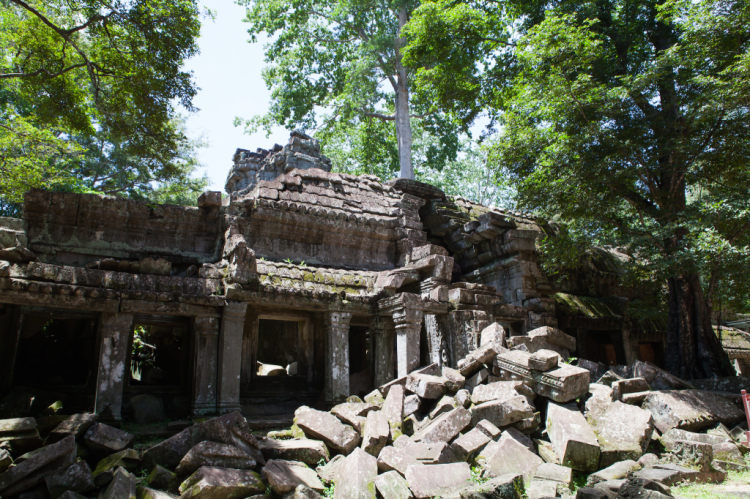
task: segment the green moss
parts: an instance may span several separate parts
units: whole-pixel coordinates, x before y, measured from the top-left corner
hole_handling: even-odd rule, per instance
[[[311,272],[304,272],[303,275],[303,281],[308,282],[312,282],[314,279],[314,274]]]

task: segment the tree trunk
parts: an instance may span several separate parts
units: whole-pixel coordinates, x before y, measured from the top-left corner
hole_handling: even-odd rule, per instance
[[[698,274],[684,274],[669,278],[669,314],[667,330],[665,362],[668,371],[684,379],[696,379],[735,375],[730,361],[719,340],[713,330],[710,317],[710,309],[704,297]]]
[[[397,140],[399,153],[400,169],[400,177],[405,178],[414,179],[414,173],[412,165],[412,132],[410,122],[409,92],[408,87],[407,70],[401,63],[401,55],[400,48],[405,44],[406,40],[400,36],[401,30],[408,20],[406,8],[402,7],[399,11],[399,35],[396,42],[396,53],[397,85],[395,99],[395,117]]]

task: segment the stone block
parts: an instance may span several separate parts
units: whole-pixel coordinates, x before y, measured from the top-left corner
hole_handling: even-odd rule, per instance
[[[180,494],[180,499],[241,499],[266,491],[266,486],[257,472],[249,470],[240,470],[210,467],[202,467],[183,481],[179,488]]]
[[[387,446],[381,450],[377,460],[378,469],[382,472],[394,470],[404,476],[408,466],[422,464],[414,455],[406,452],[402,449],[391,446]],[[435,445],[433,444],[424,444],[427,445]]]
[[[13,465],[13,460],[8,450],[4,449],[0,449],[0,473],[4,472],[9,468],[12,463]]]
[[[710,444],[698,442],[677,440],[673,444],[671,453],[672,460],[681,465],[693,468],[704,469],[708,469],[713,461],[713,448]]]
[[[172,492],[177,492],[179,485],[179,480],[175,473],[159,465],[156,465],[148,476],[148,482],[149,486],[156,489],[169,491]]]
[[[361,449],[357,448],[345,459],[334,481],[335,482],[334,499],[375,499],[376,495],[374,481],[378,474],[378,470],[377,459],[373,456]]]
[[[538,430],[541,425],[541,416],[540,412],[535,412],[533,417],[526,418],[511,425],[515,429],[526,435],[532,434]]]
[[[442,464],[408,467],[406,474],[406,479],[415,498],[418,499],[428,499],[434,497],[443,497],[453,495],[459,492],[466,487],[471,477],[470,469],[468,463],[453,463],[449,464]]]
[[[257,464],[255,460],[245,452],[234,446],[226,444],[208,441],[204,441],[197,444],[190,450],[180,462],[175,471],[179,475],[188,475],[193,473],[199,468],[203,466],[223,468],[242,469],[251,469],[255,468]]]
[[[418,395],[412,394],[404,397],[403,412],[403,417],[405,418],[419,411],[421,404],[421,400]]]
[[[506,332],[504,328],[498,323],[493,323],[482,330],[480,334],[480,346],[482,346],[493,343],[501,346],[505,345]]]
[[[458,405],[453,397],[449,395],[445,395],[440,399],[432,410],[428,414],[429,418],[433,420],[442,414],[449,412],[456,408]]]
[[[587,486],[592,487],[598,483],[605,482],[611,480],[618,480],[627,478],[629,474],[639,471],[642,467],[638,462],[631,460],[625,460],[613,464],[590,475],[587,480]]]
[[[619,461],[628,460],[638,460],[648,447],[654,428],[652,414],[638,407],[614,401],[609,407],[605,413],[594,422],[592,426],[599,442],[601,451],[599,468],[605,468]]]
[[[544,440],[534,439],[533,442],[535,443],[537,452],[542,459],[547,463],[560,464],[560,460],[557,456],[554,449],[553,445],[549,442]]]
[[[583,487],[577,489],[575,499],[613,499],[616,494],[611,495],[606,492],[605,491],[590,487]]]
[[[531,338],[544,338],[549,342],[571,352],[576,351],[576,339],[559,329],[547,326],[537,328],[528,332],[527,336]]]
[[[485,368],[485,364],[491,364],[499,353],[505,351],[504,347],[497,343],[488,343],[473,351],[465,358],[458,362],[458,370],[465,378],[469,378],[481,370]]]
[[[458,437],[451,445],[451,449],[456,460],[466,462],[471,460],[475,453],[479,451],[492,440],[486,433],[477,428],[475,428]]]
[[[84,434],[83,441],[89,449],[97,456],[106,456],[123,450],[132,447],[134,442],[134,435],[102,423],[94,422]]]
[[[302,463],[294,461],[276,460],[269,460],[261,472],[261,476],[269,485],[274,493],[281,495],[295,490],[298,485],[302,484],[318,492],[322,492],[325,488],[323,484],[319,479],[315,471]]]
[[[412,499],[413,497],[408,483],[400,473],[395,471],[388,471],[388,472],[378,475],[373,481],[378,492],[383,498],[394,499]]]
[[[31,417],[22,418],[0,419],[0,437],[10,434],[34,430],[38,427],[35,419]]]
[[[692,441],[706,443],[712,445],[725,443],[731,441],[728,439],[720,436],[702,433],[698,433],[672,428],[661,436],[660,441],[667,451],[672,451],[675,441]]]
[[[495,362],[495,366],[511,375],[522,378],[527,385],[537,394],[551,399],[556,402],[564,403],[583,396],[589,391],[589,378],[590,374],[588,370],[565,364],[560,365],[555,369],[545,372],[534,371],[529,368],[528,362],[531,354],[517,350],[511,350],[498,355]]]
[[[607,410],[612,403],[612,390],[609,386],[593,383],[589,387],[589,391],[586,397],[584,415],[590,424],[599,419]]]
[[[649,468],[642,469],[634,473],[634,477],[657,482],[670,487],[682,481],[695,481],[699,475],[699,471],[691,470],[674,465],[670,467],[665,467],[659,464],[659,467]]]
[[[108,483],[112,478],[116,469],[122,467],[131,473],[136,470],[140,463],[140,456],[138,452],[133,449],[127,449],[110,455],[100,460],[93,472],[94,479],[97,486],[100,487]]]
[[[650,363],[636,360],[633,365],[632,376],[643,378],[653,390],[675,390],[690,389],[695,388],[691,384]]]
[[[555,368],[558,366],[559,357],[557,353],[549,350],[542,349],[532,353],[529,359],[529,368],[534,371],[546,372]]]
[[[292,493],[285,494],[283,499],[323,499],[323,496],[314,490],[302,484],[299,484]],[[248,499],[268,499],[267,495],[260,496],[262,497],[254,496]]]
[[[49,495],[51,499],[58,499],[64,492],[69,491],[84,493],[94,489],[95,485],[91,470],[85,461],[80,461],[72,465],[47,476],[44,479]]]
[[[526,497],[523,479],[522,475],[512,473],[493,478],[481,484],[476,484],[469,487],[460,492],[460,499],[521,499]]]
[[[136,486],[136,499],[173,499],[176,497],[171,494],[158,490],[148,487]]]
[[[33,488],[43,482],[45,477],[74,464],[76,453],[76,444],[73,436],[69,436],[56,443],[45,447],[19,464],[12,467],[0,475],[0,497],[11,497],[19,493]]]
[[[483,420],[475,425],[475,428],[487,435],[492,440],[494,440],[500,436],[502,432],[498,427],[486,420]]]
[[[399,437],[402,433],[402,424],[404,416],[404,405],[405,395],[403,386],[398,385],[391,388],[387,395],[381,412],[386,416],[390,430],[389,441],[393,441]]]
[[[458,371],[443,365],[442,372],[442,376],[445,381],[445,385],[447,393],[455,393],[459,390],[463,388],[465,384],[465,377]]]
[[[535,452],[534,444],[532,440],[528,436],[513,428],[509,428],[503,431],[498,440],[498,442],[508,439],[512,439],[523,445],[532,452]],[[477,428],[481,427],[478,424]]]
[[[97,497],[99,499],[136,499],[136,477],[121,467],[116,469],[112,480],[109,484],[106,489],[99,493]]]
[[[307,439],[277,440],[270,438],[258,439],[258,446],[263,455],[266,460],[276,459],[281,460],[302,462],[310,466],[315,466],[322,460],[327,463],[330,458],[329,450],[322,441]]]
[[[403,452],[417,461],[422,464],[443,464],[451,462],[453,458],[452,450],[447,442],[430,443],[412,442],[403,447]]]
[[[446,380],[441,377],[424,374],[418,374],[412,373],[407,376],[406,385],[406,390],[417,395],[421,398],[426,399],[439,399],[446,391]]]
[[[166,419],[165,417],[163,403],[161,399],[149,394],[142,394],[131,397],[131,405],[133,409],[135,423],[144,424],[156,423]]]
[[[598,467],[600,454],[600,446],[594,433],[584,417],[575,407],[565,406],[550,402],[548,406],[546,421],[547,432],[556,454],[563,466],[567,466],[580,471],[596,471]]]
[[[738,421],[744,417],[744,413],[729,399],[716,393],[696,390],[668,390],[651,392],[644,400],[642,408],[649,411],[653,415],[655,426],[663,434],[673,428],[694,431],[713,426],[720,422],[726,424]]]
[[[630,378],[629,379],[625,379],[614,381],[611,386],[612,390],[612,396],[613,400],[622,400],[624,395],[642,392],[648,392],[650,389],[648,384],[644,378]]]
[[[561,484],[564,488],[569,489],[572,483],[573,477],[573,471],[571,468],[551,463],[544,463],[536,470],[535,479],[555,482]]]
[[[555,482],[545,480],[541,480],[534,478],[526,489],[528,499],[540,499],[553,498],[557,496],[558,484]]]
[[[322,466],[318,466],[316,470],[319,477],[323,480],[327,482],[332,482],[337,474],[340,467],[343,463],[346,456],[339,454],[332,458],[329,462]]]
[[[527,397],[531,402],[535,397],[535,393],[521,381],[497,381],[484,385],[480,385],[475,387],[471,395],[472,403],[476,404],[480,404],[491,401],[503,400],[521,395]]]
[[[656,454],[650,453],[645,453],[638,461],[638,463],[641,467],[646,468],[652,467],[659,463],[659,458]]]
[[[440,442],[450,442],[465,428],[472,422],[472,414],[461,406],[449,412],[443,414],[429,424],[417,431],[412,438],[415,442],[433,443]]]
[[[349,406],[354,404],[344,403],[333,407],[330,412],[338,418],[341,422],[354,428],[358,433],[362,433],[363,426],[366,420],[366,415],[365,417],[357,415]],[[378,407],[371,404],[365,404],[374,408],[378,410]]]
[[[525,446],[512,438],[508,438],[497,442],[492,442],[486,446],[482,453],[484,456],[484,469],[483,476],[492,477],[497,477],[509,474],[521,474],[525,483],[530,483],[538,468],[543,464],[543,460]]]
[[[351,427],[343,424],[334,416],[328,413],[316,410],[304,406],[299,408],[295,412],[295,424],[300,427],[307,437],[323,441],[330,448],[334,450],[348,455],[360,443],[360,435]]]
[[[386,415],[383,411],[373,411],[368,413],[361,445],[364,451],[373,456],[377,456],[387,443],[390,432],[389,422]],[[395,391],[391,389],[391,394]]]
[[[481,420],[486,420],[498,427],[507,426],[534,415],[534,408],[528,402],[527,398],[523,396],[518,396],[500,400],[495,400],[479,404],[470,408],[472,426],[476,426]]]
[[[467,378],[464,387],[472,393],[476,387],[485,383],[486,383],[490,375],[490,371],[486,368],[483,368],[477,372],[470,377]]]
[[[726,462],[731,462],[744,464],[745,460],[739,448],[732,442],[724,442],[726,443],[713,444],[712,447],[714,459],[717,459]]]

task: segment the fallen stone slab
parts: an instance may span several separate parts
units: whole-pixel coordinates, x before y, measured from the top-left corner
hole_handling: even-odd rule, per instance
[[[77,446],[73,437],[69,436],[56,443],[43,448],[32,456],[0,475],[0,497],[9,497],[34,487],[42,483],[45,477],[74,464]]]
[[[377,465],[380,472],[395,471],[404,476],[408,466],[422,464],[414,455],[406,452],[402,449],[396,448],[392,446],[388,446],[382,449],[377,459]],[[449,458],[444,461],[444,462],[448,462]]]
[[[420,499],[449,496],[457,493],[468,486],[471,475],[470,469],[468,463],[452,463],[450,464],[443,464],[416,466],[412,466],[407,469],[406,475],[406,479],[415,498]]]
[[[453,397],[449,395],[445,395],[438,401],[435,407],[428,415],[429,418],[433,420],[439,416],[444,413],[449,412],[459,406],[458,405]]]
[[[621,398],[622,402],[631,405],[641,406],[643,402],[650,392],[651,391],[643,391],[645,392],[640,392],[624,394]]]
[[[655,468],[645,468],[638,471],[633,474],[634,477],[654,481],[671,487],[677,483],[683,481],[695,481],[699,474],[697,471],[684,469],[684,470],[664,468],[658,467],[660,468],[653,467]]]
[[[645,399],[641,408],[649,411],[653,415],[655,426],[663,434],[673,428],[694,431],[713,426],[720,422],[726,424],[738,421],[744,417],[744,413],[729,399],[715,393],[696,390],[670,390],[651,392]]]
[[[37,429],[37,423],[35,419],[30,417],[20,418],[4,419],[0,420],[0,444],[9,447],[11,453],[15,455],[24,454],[39,448],[43,443],[41,438]]]
[[[543,460],[525,446],[512,438],[509,438],[498,442],[490,442],[484,449],[481,454],[484,454],[483,476],[490,477],[497,477],[509,474],[521,474],[525,483],[530,483],[539,467],[543,464]]]
[[[650,363],[637,360],[633,365],[633,377],[637,377],[645,379],[646,381],[653,390],[675,390],[692,389],[696,387],[685,381]]]
[[[0,449],[0,473],[2,473],[8,469],[13,462],[13,460],[8,450]]]
[[[234,446],[226,444],[208,441],[204,441],[197,444],[190,450],[180,462],[175,471],[180,476],[188,475],[193,473],[203,466],[223,468],[242,469],[251,469],[255,468],[257,464],[255,460],[245,452]]]
[[[537,470],[534,479],[555,482],[559,484],[566,489],[570,489],[573,478],[573,470],[567,467],[550,463],[543,463]]]
[[[453,455],[450,446],[445,442],[430,443],[412,442],[403,447],[403,452],[419,462],[423,464],[445,464],[453,461]]]
[[[302,463],[294,461],[276,460],[269,460],[261,472],[261,477],[268,482],[270,487],[276,494],[283,495],[294,490],[298,485],[302,484],[318,492],[322,492],[325,488],[322,482],[319,480],[316,472]]]
[[[438,399],[443,396],[447,389],[446,384],[446,380],[441,377],[424,374],[412,373],[407,376],[405,388],[408,391],[417,395],[423,399]]]
[[[166,492],[148,487],[136,486],[136,499],[175,499],[175,496]]]
[[[494,323],[482,330],[480,334],[480,347],[489,344],[496,344],[501,346],[505,345],[506,332],[504,328],[498,323]]]
[[[490,375],[490,371],[486,368],[483,368],[470,377],[466,378],[466,381],[464,387],[466,389],[471,393],[476,387],[486,383]]]
[[[469,378],[481,370],[485,368],[485,364],[491,364],[499,353],[506,351],[506,349],[498,343],[490,342],[473,351],[466,357],[458,362],[457,366],[459,371],[465,378]]]
[[[75,492],[84,493],[94,489],[95,485],[92,473],[88,465],[85,461],[80,461],[68,467],[47,476],[44,479],[49,495],[51,499],[57,499],[65,492],[70,490]]]
[[[394,499],[412,499],[413,497],[408,483],[400,473],[396,471],[388,471],[375,477],[373,481],[378,492],[383,498]]]
[[[654,429],[654,422],[651,413],[636,406],[628,405],[618,401],[611,404],[605,413],[592,425],[600,446],[601,451],[598,468],[606,468],[619,461],[628,460],[638,460],[643,454],[649,445]]]
[[[514,439],[519,443],[523,445],[531,451],[534,452],[534,444],[531,438],[517,430],[513,428],[509,428],[503,431],[498,440],[500,442],[506,439]]]
[[[615,499],[616,493],[610,494],[602,490],[590,487],[581,487],[576,490],[576,494],[575,499]]]
[[[390,430],[389,441],[394,441],[403,433],[402,424],[404,416],[404,409],[405,391],[404,387],[400,385],[396,385],[389,391],[382,408],[382,412],[386,417]]]
[[[592,487],[598,483],[605,482],[611,480],[618,480],[627,478],[629,474],[639,471],[642,467],[640,464],[632,460],[625,460],[613,464],[606,468],[598,471],[590,475],[587,480],[587,486]]]
[[[541,480],[534,478],[530,483],[526,489],[528,499],[540,499],[557,497],[559,483],[545,480]]]
[[[423,428],[419,430],[412,436],[412,440],[416,442],[432,443],[441,442],[450,442],[465,428],[471,423],[472,419],[471,413],[462,407],[460,407],[442,415]]]
[[[745,460],[739,448],[732,442],[724,442],[726,443],[712,444],[713,454],[714,458],[724,462],[732,462],[741,464],[745,464]]]
[[[295,410],[295,424],[300,427],[307,437],[323,441],[328,446],[335,451],[348,455],[360,442],[360,435],[351,427],[343,424],[334,416],[326,412],[320,411],[303,406]]]
[[[671,452],[671,456],[672,461],[691,468],[696,468],[700,470],[708,470],[713,462],[713,448],[710,444],[698,442],[677,440],[673,443],[673,447]]]
[[[389,422],[386,415],[383,411],[373,411],[368,413],[362,440],[362,449],[369,454],[373,456],[377,456],[387,443],[390,432]],[[389,394],[395,393],[398,389],[394,387]]]
[[[330,455],[327,447],[322,441],[306,439],[278,440],[270,438],[258,439],[259,448],[266,460],[277,459],[302,462],[310,466],[315,466],[322,460],[327,463],[330,459]]]
[[[455,393],[459,390],[463,388],[465,384],[465,377],[457,370],[450,368],[446,366],[443,366],[442,371],[442,378],[445,379],[445,383],[446,389],[448,393]]]
[[[135,476],[123,468],[119,467],[115,472],[112,480],[104,491],[97,496],[97,499],[136,499],[136,491],[137,481]]]
[[[630,378],[613,382],[611,386],[613,400],[621,401],[624,395],[642,392],[647,392],[651,389],[645,379],[641,378]]]
[[[608,386],[596,383],[589,384],[589,391],[586,398],[584,406],[584,415],[589,423],[592,424],[602,416],[613,402],[612,395],[612,389]]]
[[[559,355],[554,351],[542,349],[532,353],[529,359],[529,368],[534,371],[546,372],[555,368],[558,367]]]
[[[525,497],[525,489],[522,475],[518,474],[508,474],[493,478],[481,484],[475,484],[465,489],[460,492],[460,499],[521,499]]]
[[[516,429],[522,433],[527,435],[535,433],[541,425],[541,412],[535,412],[533,416],[528,418],[523,419],[511,425],[512,428]]]
[[[514,376],[522,378],[527,385],[537,394],[562,403],[574,400],[585,395],[589,389],[589,371],[585,369],[566,364],[559,365],[557,368],[543,373],[531,370],[528,363],[531,354],[517,350],[512,350],[496,355],[495,365],[503,372],[503,376]]]
[[[378,470],[377,459],[358,447],[345,459],[338,472],[334,481],[335,485],[334,494],[334,499],[375,499],[376,495],[374,481],[378,474]]]
[[[415,413],[420,410],[421,404],[421,400],[418,395],[412,394],[404,397],[403,412],[403,417],[405,418]]]
[[[180,483],[175,473],[159,465],[156,465],[149,475],[148,478],[148,482],[149,486],[156,489],[169,491],[172,492],[177,492]]]
[[[471,395],[471,401],[475,404],[481,404],[489,401],[502,400],[521,395],[527,397],[531,401],[535,398],[536,394],[530,388],[520,381],[499,381],[484,385],[480,385],[475,387]]]
[[[475,428],[487,435],[492,440],[496,439],[503,433],[498,427],[486,420],[483,420],[475,425]]]
[[[684,481],[696,481],[702,483],[719,483],[725,480],[727,475],[725,470],[718,469],[711,466],[706,469],[698,470],[671,463],[659,463],[654,466],[655,469],[672,470],[682,473]]]
[[[124,449],[132,447],[135,439],[134,435],[102,423],[94,422],[84,434],[83,441],[89,449],[97,456],[102,457],[124,450]]]
[[[257,472],[249,470],[242,470],[208,467],[202,467],[183,481],[179,488],[180,499],[240,499],[264,492],[266,487]]]
[[[537,439],[533,439],[536,446],[536,450],[538,454],[545,462],[555,464],[560,464],[560,459],[556,454],[553,446],[550,442]]]
[[[367,414],[372,411],[378,409],[377,405],[366,403],[342,403],[333,407],[330,412],[338,418],[343,423],[352,426],[357,432],[361,432],[361,426],[364,422]]]
[[[486,433],[477,428],[475,428],[460,436],[451,444],[451,448],[455,460],[467,462],[486,445],[492,440]]]
[[[582,414],[574,407],[565,406],[550,402],[547,409],[546,426],[549,437],[556,454],[562,465],[581,471],[596,471],[598,467],[600,454],[600,446],[596,436]]]
[[[647,453],[642,456],[638,461],[638,463],[641,467],[646,468],[652,467],[659,463],[659,457],[655,454],[651,453]]]
[[[672,450],[676,441],[691,441],[704,443],[712,445],[721,444],[731,442],[731,440],[720,436],[703,433],[692,432],[675,428],[672,428],[661,436],[660,440],[665,449],[668,451]]]
[[[34,430],[38,427],[35,419],[31,417],[22,418],[0,419],[0,437],[10,434]]]
[[[408,375],[393,380],[386,384],[379,387],[376,391],[380,394],[383,402],[391,387],[398,385],[405,387]],[[415,370],[410,374],[425,374],[429,375],[440,376],[441,370],[437,363],[433,363]]]
[[[517,396],[502,400],[490,401],[471,407],[470,411],[471,417],[471,423],[474,427],[482,420],[486,420],[498,427],[503,427],[534,416],[534,409],[528,402],[527,398],[523,396]]]
[[[316,471],[318,475],[323,481],[328,482],[332,482],[335,478],[336,475],[346,456],[339,454],[332,458],[329,462],[324,465],[316,467]]]
[[[323,499],[323,496],[314,490],[304,485],[300,484],[295,489],[292,493],[285,494],[283,499]],[[253,496],[248,499],[267,499],[268,497],[266,494],[261,496]]]

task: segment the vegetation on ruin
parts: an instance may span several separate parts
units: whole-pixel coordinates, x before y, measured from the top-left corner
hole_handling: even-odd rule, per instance
[[[633,256],[628,268],[634,276],[663,289],[669,314],[666,353],[667,369],[687,379],[734,372],[715,335],[711,334],[710,311],[721,303],[746,308],[750,290],[745,276],[750,269],[750,165],[749,107],[750,83],[750,4],[731,0],[606,2],[549,2],[504,0],[499,2],[433,0],[422,3],[405,30],[410,43],[405,49],[405,63],[419,68],[416,83],[436,97],[436,106],[468,124],[488,109],[496,131],[490,153],[494,163],[508,169],[522,207],[565,224],[565,231],[545,243],[548,271],[575,265],[585,248],[595,245],[618,247]]]
[[[25,191],[35,187],[123,195],[165,202],[187,202],[205,187],[207,180],[190,178],[196,168],[195,149],[202,143],[185,137],[183,120],[176,111],[176,103],[193,112],[192,100],[197,91],[191,75],[182,69],[183,61],[199,52],[196,42],[201,24],[197,0],[143,0],[102,2],[98,0],[1,0],[0,5],[0,193],[3,212],[13,214]]]

